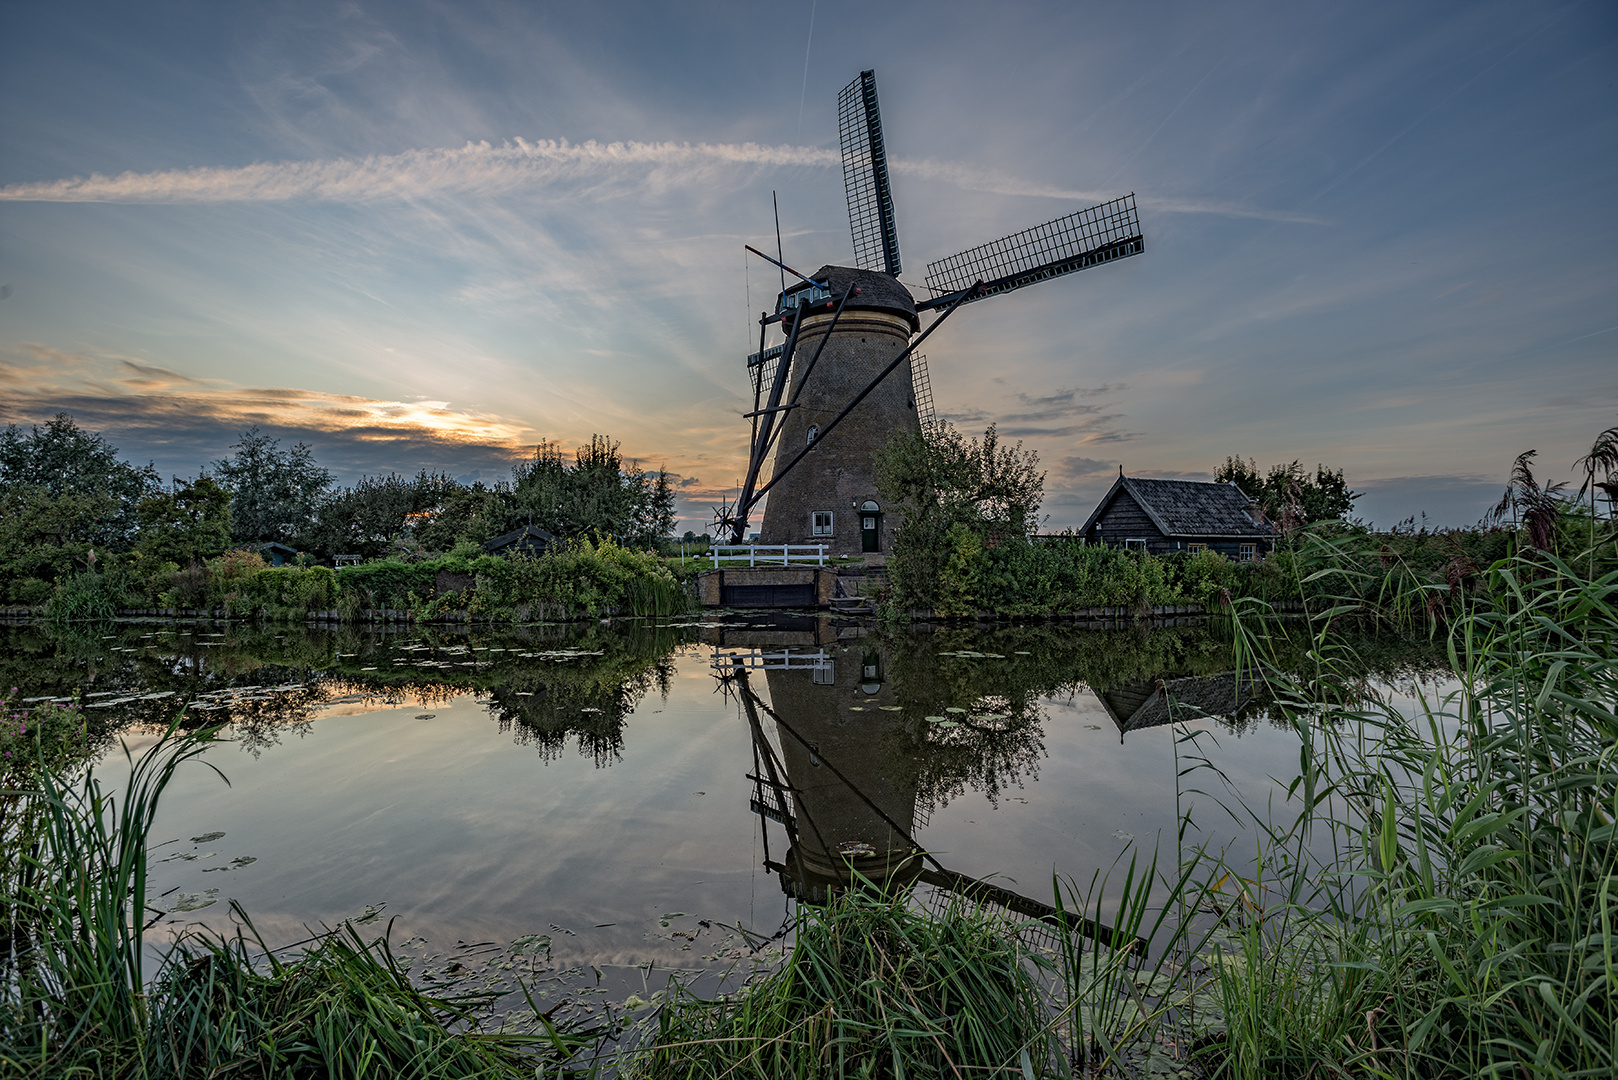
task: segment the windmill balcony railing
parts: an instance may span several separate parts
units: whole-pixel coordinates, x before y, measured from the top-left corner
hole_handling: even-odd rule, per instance
[[[720,545],[712,547],[710,552],[714,568],[745,565],[750,566],[791,565],[795,564],[824,566],[826,562],[828,545],[822,544],[800,545],[772,545],[750,544],[746,545]]]
[[[718,648],[714,650],[711,663],[715,670],[722,673],[728,673],[739,667],[751,670],[799,670],[832,671],[834,657],[824,649],[796,652],[789,648],[774,650],[756,648],[751,650],[721,652]]]

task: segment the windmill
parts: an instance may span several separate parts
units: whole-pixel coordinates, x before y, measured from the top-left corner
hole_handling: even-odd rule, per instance
[[[716,509],[717,530],[734,544],[743,542],[752,510],[769,494],[760,540],[767,544],[826,543],[834,554],[888,551],[888,531],[876,491],[874,455],[896,432],[918,430],[931,403],[919,347],[958,307],[1144,251],[1133,194],[1125,196],[929,263],[924,283],[929,296],[918,301],[898,279],[902,266],[874,73],[867,69],[839,93],[839,128],[845,186],[854,250],[854,266],[827,265],[807,276],[753,248],[748,248],[798,280],[780,293],[775,312],[760,313],[759,350],[747,359],[753,394],[749,464],[736,501]],[[785,340],[766,348],[773,326]],[[923,331],[921,315],[935,313]]]

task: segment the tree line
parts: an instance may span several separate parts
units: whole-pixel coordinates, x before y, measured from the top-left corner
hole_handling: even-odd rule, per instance
[[[673,534],[674,494],[665,471],[649,471],[622,455],[618,442],[598,434],[571,456],[548,440],[513,468],[510,479],[464,483],[442,473],[366,476],[349,486],[340,485],[303,442],[289,448],[255,427],[243,431],[229,453],[200,470],[196,477],[163,483],[154,466],[130,463],[102,434],[85,431],[66,413],[26,429],[13,425],[0,432],[0,586],[8,603],[40,603],[55,581],[115,556],[155,571],[168,564],[182,569],[219,555],[233,546],[281,543],[302,552],[307,561],[329,562],[338,555],[422,557],[458,549],[470,554],[487,541],[525,525],[537,526],[564,540],[601,537],[629,547],[652,547]]]

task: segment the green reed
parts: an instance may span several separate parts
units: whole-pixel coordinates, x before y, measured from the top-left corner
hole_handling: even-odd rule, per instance
[[[1230,850],[1197,884],[1196,903],[1216,917],[1186,978],[1212,989],[1222,1021],[1204,1030],[1203,1061],[1220,1076],[1610,1076],[1618,1053],[1618,988],[1614,966],[1618,871],[1618,713],[1618,572],[1588,581],[1551,555],[1531,552],[1491,567],[1488,591],[1456,619],[1448,646],[1455,688],[1440,695],[1419,694],[1412,711],[1346,676],[1344,650],[1324,621],[1315,627],[1316,674],[1307,681],[1270,670],[1271,681],[1288,692],[1301,755],[1289,817],[1233,801],[1258,838],[1251,856]],[[1254,634],[1253,649],[1262,658],[1265,640]]]
[[[1048,1012],[1036,965],[1017,945],[1005,921],[956,906],[939,915],[917,910],[900,898],[854,889],[823,908],[800,906],[796,919],[796,944],[783,969],[727,998],[701,1000],[675,982],[648,1049],[629,1059],[628,1073],[646,1077],[820,1077],[1021,1076],[1046,1060],[1050,1048]]]
[[[1061,933],[1054,958],[1030,950],[1016,927],[959,906],[934,916],[887,897],[846,896],[823,911],[800,909],[796,950],[783,971],[728,998],[704,1003],[676,989],[637,1068],[646,1076],[903,1075],[1315,1077],[1611,1077],[1618,1053],[1618,675],[1618,572],[1587,581],[1571,563],[1532,551],[1501,561],[1446,625],[1451,687],[1440,694],[1415,685],[1414,707],[1364,678],[1347,629],[1366,611],[1362,589],[1321,605],[1305,625],[1278,623],[1259,602],[1236,602],[1230,622],[1238,668],[1263,677],[1298,739],[1298,769],[1274,802],[1246,801],[1223,777],[1205,731],[1176,731],[1176,763],[1186,795],[1212,796],[1245,837],[1217,851],[1198,832],[1230,833],[1184,811],[1173,870],[1133,857],[1081,887],[1058,881],[1058,922],[1112,927],[1106,945]],[[1375,591],[1379,620],[1417,621],[1440,586],[1408,574],[1403,597]],[[982,951],[916,947],[909,965],[885,960],[887,940],[940,941],[969,926]],[[970,1042],[954,1041],[948,1015],[964,1016]],[[930,997],[946,985],[959,991],[944,1010]]]
[[[386,937],[368,943],[347,923],[314,939],[289,959],[279,959],[259,938],[243,911],[235,911],[244,928],[231,938],[189,930],[162,955],[150,980],[145,975],[147,916],[160,914],[146,904],[147,841],[160,797],[178,767],[206,752],[213,731],[183,734],[173,727],[159,743],[132,761],[122,793],[107,793],[90,770],[72,787],[44,769],[34,790],[8,792],[14,801],[4,825],[8,856],[0,901],[6,937],[0,951],[0,1075],[22,1077],[200,1078],[205,1077],[534,1077],[541,1069],[553,1076],[602,1032],[561,1031],[547,1025],[538,1035],[480,1031],[486,995],[433,996],[417,990],[393,958]]]

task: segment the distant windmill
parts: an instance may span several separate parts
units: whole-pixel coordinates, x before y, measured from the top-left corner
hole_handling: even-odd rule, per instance
[[[960,305],[1143,252],[1143,241],[1132,194],[928,264],[926,286],[932,296],[918,302],[898,280],[901,261],[873,70],[863,72],[839,94],[840,140],[856,267],[827,265],[807,276],[749,247],[800,281],[780,294],[775,312],[761,314],[759,351],[748,359],[754,398],[749,465],[736,501],[716,509],[719,532],[735,544],[744,541],[752,509],[769,493],[761,537],[763,544],[827,543],[834,554],[887,551],[889,544],[876,491],[874,455],[896,432],[918,430],[931,403],[925,368],[916,348]],[[785,341],[766,349],[769,328],[779,322]],[[921,331],[920,312],[939,312],[925,331]],[[773,452],[775,462],[766,483],[765,464]]]

